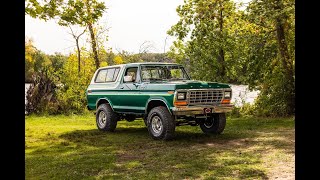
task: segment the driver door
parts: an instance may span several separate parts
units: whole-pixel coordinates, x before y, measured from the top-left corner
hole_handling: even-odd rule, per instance
[[[123,112],[141,113],[141,109],[139,101],[140,101],[139,97],[140,91],[140,84],[139,67],[137,66],[131,66],[126,68],[121,81],[122,81],[119,87],[119,94],[118,101],[117,103],[122,107],[118,108]],[[125,80],[124,76],[132,76],[132,81],[128,82],[123,81]]]

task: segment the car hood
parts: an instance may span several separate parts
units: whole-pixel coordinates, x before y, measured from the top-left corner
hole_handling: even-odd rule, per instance
[[[143,85],[142,84],[142,89],[145,90],[164,91],[168,90],[187,89],[199,89],[218,88],[229,88],[231,87],[227,84],[214,82],[209,82],[193,80],[180,80],[178,81],[173,81],[159,82],[147,83]]]
[[[178,89],[199,89],[216,88],[230,88],[230,86],[228,84],[213,82],[200,81],[194,80],[184,80],[182,81],[171,81],[167,83],[171,84],[175,84],[177,90]]]

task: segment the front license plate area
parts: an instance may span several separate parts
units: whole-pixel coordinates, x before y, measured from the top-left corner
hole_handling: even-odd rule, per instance
[[[212,113],[212,109],[210,108],[204,108],[204,114],[207,114]]]

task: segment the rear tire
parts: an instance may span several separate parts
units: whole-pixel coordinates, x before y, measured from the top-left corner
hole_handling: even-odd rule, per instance
[[[201,129],[204,133],[209,134],[221,134],[223,132],[226,125],[226,118],[225,113],[217,113],[210,117],[209,117],[205,120],[201,121],[200,126]]]
[[[173,138],[174,136],[175,128],[175,124],[174,119],[166,107],[162,106],[152,108],[148,115],[147,120],[147,125],[149,133],[153,139],[158,140],[168,140]]]
[[[100,104],[96,112],[96,124],[98,129],[102,131],[106,131],[113,132],[115,129],[117,125],[117,121],[119,120],[119,116],[114,112],[109,104]]]

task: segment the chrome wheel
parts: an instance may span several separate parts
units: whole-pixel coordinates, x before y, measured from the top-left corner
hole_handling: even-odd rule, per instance
[[[104,128],[106,125],[106,121],[107,117],[105,112],[104,111],[100,111],[99,114],[98,121],[98,125],[100,128]]]
[[[213,118],[208,118],[204,120],[204,126],[207,128],[211,128],[214,124],[214,118],[212,117]]]
[[[161,120],[159,116],[154,116],[151,120],[151,125],[153,132],[157,134],[161,134],[161,133],[163,129],[162,121]]]

